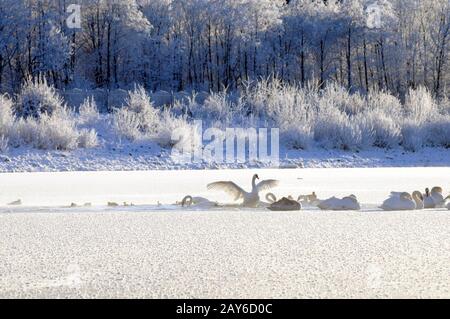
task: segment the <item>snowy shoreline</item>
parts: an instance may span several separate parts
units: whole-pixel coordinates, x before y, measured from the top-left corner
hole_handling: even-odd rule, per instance
[[[254,168],[272,168],[264,163],[234,163],[230,164],[205,162],[180,164],[172,159],[168,150],[162,149],[153,143],[149,145],[129,145],[124,147],[85,149],[70,151],[46,151],[27,148],[10,149],[8,153],[0,155],[0,173],[17,172],[47,172],[70,171],[109,171],[164,170],[203,169],[231,169]],[[414,152],[409,152],[402,150],[385,150],[377,149],[355,152],[334,150],[316,149],[306,151],[280,150],[280,163],[279,168],[353,168],[390,167],[450,167],[450,149],[440,148],[425,148]]]

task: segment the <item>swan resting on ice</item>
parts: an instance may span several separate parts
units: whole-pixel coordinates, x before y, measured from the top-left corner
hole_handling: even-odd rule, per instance
[[[443,207],[445,203],[445,200],[443,195],[443,191],[442,187],[436,186],[437,187],[433,187],[430,193],[430,195],[434,201],[437,208]]]
[[[207,186],[208,190],[221,190],[226,192],[232,196],[235,201],[243,198],[243,202],[242,206],[247,207],[253,208],[257,207],[260,203],[260,199],[259,192],[270,189],[277,186],[280,182],[272,179],[260,181],[257,185],[255,180],[260,178],[256,173],[252,179],[252,188],[250,192],[246,192],[238,185],[231,181],[220,181],[208,184]]]
[[[446,203],[446,207],[449,211],[450,209],[450,195],[446,197],[447,202]]]
[[[426,188],[425,191],[424,195],[423,193],[423,198],[424,208],[428,209],[431,208],[435,208],[436,206],[436,204],[432,196],[431,196],[429,188]]]
[[[193,197],[189,195],[187,195],[182,199],[181,204],[182,207],[188,207],[192,206],[206,208],[214,207],[218,207],[218,203],[217,202],[213,202],[205,198],[201,197]]]
[[[277,201],[276,197],[273,193],[270,193],[266,194],[266,200],[267,200],[271,203],[268,209],[274,211],[296,211],[301,210],[302,206],[301,207],[301,203],[293,199],[292,196],[284,197],[281,200]]]
[[[301,203],[303,205],[317,206],[320,202],[320,201],[317,197],[316,193],[314,191],[310,194],[306,195],[299,195],[297,201]]]
[[[409,210],[424,209],[424,203],[422,199],[423,197],[421,193],[415,190],[412,195],[407,192],[392,192],[389,198],[384,201],[380,208],[386,211]]]
[[[359,203],[355,195],[350,195],[341,199],[334,197],[324,200],[319,202],[318,207],[322,210],[360,210],[361,208]]]

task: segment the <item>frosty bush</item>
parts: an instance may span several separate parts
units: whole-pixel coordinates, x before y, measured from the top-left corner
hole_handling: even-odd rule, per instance
[[[423,87],[419,87],[417,90],[410,89],[406,97],[405,106],[406,115],[418,123],[422,123],[426,121],[438,113],[438,108],[430,93],[427,89]]]
[[[79,108],[79,123],[83,125],[92,125],[98,120],[100,115],[99,114],[98,108],[95,100],[93,96],[86,98]]]
[[[402,146],[407,150],[412,151],[416,151],[425,145],[424,131],[421,125],[414,120],[410,119],[406,119],[403,123],[401,130],[402,138]]]
[[[6,138],[9,134],[10,130],[11,130],[15,120],[15,118],[13,114],[13,104],[11,100],[5,95],[0,95],[0,136],[2,136]]]
[[[154,135],[157,131],[160,124],[159,111],[153,107],[153,106],[148,95],[143,87],[138,87],[128,93],[129,95],[124,106],[121,108],[115,110],[114,115],[114,126],[119,135],[125,137],[130,140],[135,140],[149,137]]]
[[[9,140],[5,136],[0,134],[0,153],[4,153],[8,151],[9,147]]]
[[[96,134],[94,130],[83,130],[79,131],[77,128],[74,114],[65,108],[57,109],[52,115],[44,113],[38,118],[28,117],[30,118],[20,118],[15,121],[14,125],[14,129],[10,131],[9,138],[10,144],[16,147],[23,145],[29,145],[37,149],[50,150],[73,150],[82,147],[82,148],[95,147],[98,143]]]
[[[141,133],[147,134],[156,132],[158,128],[159,122],[159,117],[158,110],[153,106],[147,93],[143,87],[138,87],[129,92],[129,96],[126,100],[124,108],[129,112],[135,116],[135,120],[137,121],[138,129]]]
[[[18,115],[24,118],[30,118],[28,117],[38,118],[44,114],[51,116],[55,111],[62,108],[64,104],[63,100],[53,87],[49,86],[45,78],[40,76],[36,81],[30,78],[25,82],[17,98],[17,111]]]
[[[401,130],[398,124],[390,117],[380,110],[372,110],[357,115],[355,120],[361,131],[361,145],[364,147],[395,148],[401,143]]]
[[[373,111],[382,112],[385,114],[389,114],[391,118],[399,117],[403,115],[403,108],[399,99],[396,97],[386,92],[382,91],[374,91],[369,94],[367,98],[367,105],[366,110]]]
[[[357,93],[351,94],[344,88],[335,84],[333,84],[326,87],[327,88],[320,93],[320,101],[322,105],[326,105],[330,107],[334,107],[348,115],[354,115],[364,111],[366,104],[364,98]]]
[[[340,111],[336,108],[330,108],[327,110],[323,109],[318,115],[314,128],[314,139],[321,145],[327,148],[335,148],[345,150],[353,150],[361,147],[362,134],[359,126],[355,124],[349,116]]]
[[[76,129],[74,120],[71,117],[67,110],[62,109],[55,112],[51,115],[43,113],[39,119],[29,118],[22,120],[22,132],[21,136],[24,142],[38,149],[51,150],[72,150],[77,148],[78,144],[78,132]]]
[[[167,110],[161,114],[161,120],[163,124],[160,129],[155,139],[159,145],[166,147],[170,146],[175,148],[179,150],[193,150],[196,141],[201,141],[201,133],[194,125],[189,123],[185,117],[176,117],[171,114]]]
[[[99,145],[97,133],[94,129],[82,129],[79,134],[78,137],[77,144],[78,142],[78,147],[83,148],[93,148]]]
[[[438,118],[436,118],[432,121],[429,121],[424,127],[425,137],[427,145],[430,146],[450,148],[450,115],[443,115]]]
[[[121,136],[123,136],[132,141],[141,140],[150,140],[155,142],[164,147],[184,145],[192,142],[188,135],[192,128],[186,119],[186,115],[176,116],[172,114],[168,110],[162,111],[154,108],[146,92],[142,87],[138,87],[133,91],[129,92],[129,97],[123,107],[114,111],[114,127],[116,132]],[[175,130],[186,132],[186,137],[181,136],[180,140],[172,141],[172,135]]]
[[[126,108],[121,108],[114,111],[114,120],[113,118],[114,129],[120,137],[122,136],[132,141],[137,140],[142,138],[144,134],[141,130],[141,125],[139,116],[134,112]]]

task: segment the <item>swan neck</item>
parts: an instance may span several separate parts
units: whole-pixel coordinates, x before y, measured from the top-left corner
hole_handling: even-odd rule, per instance
[[[252,189],[255,189],[256,187],[256,176],[253,176],[252,181]]]

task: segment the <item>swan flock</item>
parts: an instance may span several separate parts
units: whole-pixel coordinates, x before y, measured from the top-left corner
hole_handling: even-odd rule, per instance
[[[299,195],[296,200],[292,195],[285,196],[278,200],[274,193],[268,193],[264,196],[266,201],[261,201],[261,193],[274,188],[279,185],[279,181],[274,179],[261,180],[257,183],[260,177],[256,174],[252,176],[251,184],[251,188],[248,192],[242,187],[231,181],[219,181],[208,184],[207,189],[211,191],[221,191],[231,196],[232,201],[239,201],[239,206],[249,208],[264,207],[273,211],[293,211],[300,210],[304,207],[316,207],[322,210],[335,211],[356,211],[361,209],[361,205],[354,194],[340,198],[334,196],[323,200],[319,200],[315,192],[307,195]],[[411,193],[405,192],[391,192],[389,197],[381,204],[380,208],[386,211],[418,210],[430,208],[446,208],[450,210],[450,195],[444,199],[442,187],[435,186],[432,189],[426,188],[424,194],[417,190]],[[206,208],[219,206],[218,202],[212,202],[205,198],[199,197],[186,196],[180,204],[184,207],[189,206],[202,207]]]

